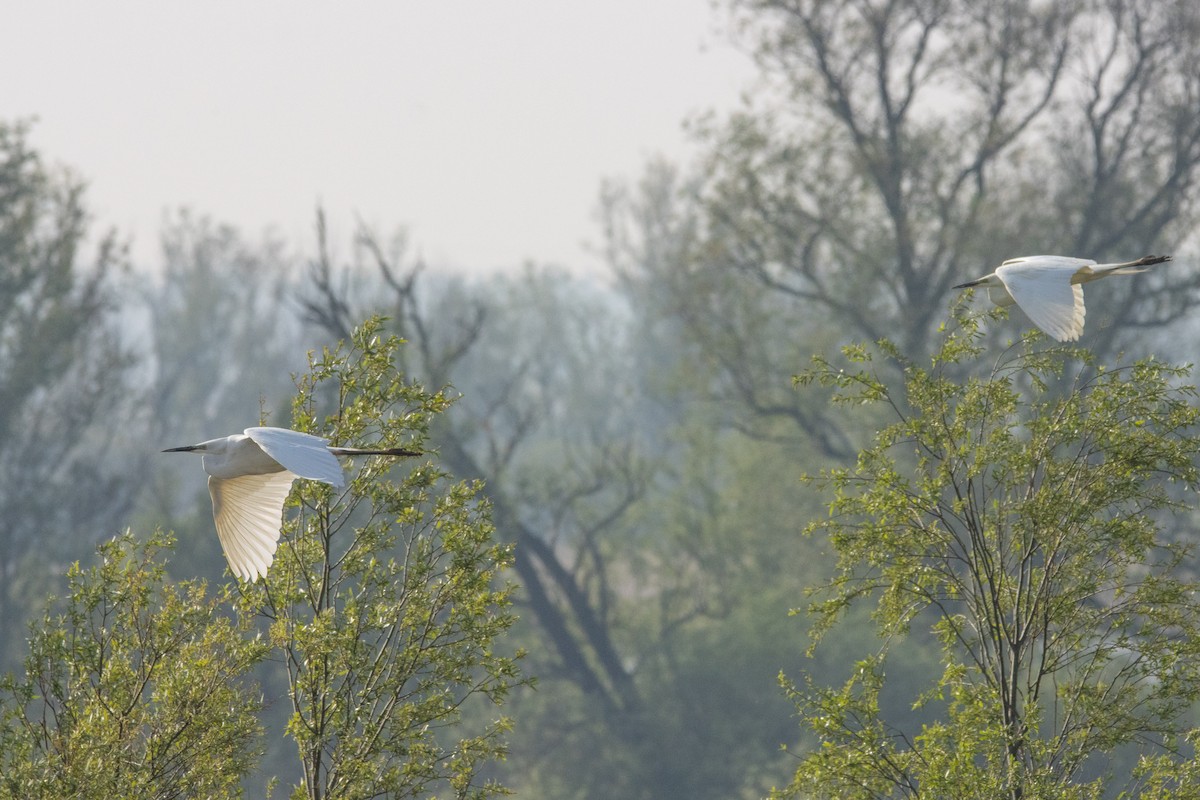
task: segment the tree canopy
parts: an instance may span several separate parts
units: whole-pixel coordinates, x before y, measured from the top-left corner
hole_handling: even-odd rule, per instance
[[[1175,535],[1181,517],[1192,522],[1200,449],[1200,413],[1188,370],[1148,358],[1117,369],[1095,363],[1085,352],[1045,347],[1038,333],[997,354],[982,347],[976,319],[961,316],[927,366],[907,359],[885,339],[877,348],[847,347],[841,364],[820,357],[796,382],[831,387],[839,405],[880,405],[893,418],[851,464],[811,478],[833,494],[829,517],[811,524],[810,533],[826,537],[838,556],[838,569],[809,609],[817,616],[816,639],[836,635],[838,618],[861,603],[871,604],[880,644],[839,687],[811,679],[786,685],[815,741],[804,753],[792,783],[779,797],[1097,797],[1132,792],[1191,763],[1187,712],[1200,695],[1200,607],[1191,542]],[[878,709],[894,644],[926,630],[941,649],[942,672],[904,700],[933,714],[926,722],[888,720]],[[892,362],[905,374],[900,391],[881,380],[879,359]],[[1137,755],[1137,769],[1121,769]]]

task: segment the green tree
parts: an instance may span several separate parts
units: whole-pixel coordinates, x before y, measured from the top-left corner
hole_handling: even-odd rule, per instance
[[[52,169],[27,142],[28,125],[0,123],[0,343],[0,514],[6,522],[0,529],[0,665],[15,666],[21,653],[19,632],[30,598],[43,596],[44,581],[54,565],[67,563],[95,544],[95,538],[80,542],[79,531],[88,530],[98,537],[114,533],[130,507],[147,465],[141,454],[129,455],[116,446],[120,428],[112,419],[132,417],[137,399],[128,374],[132,359],[118,340],[111,275],[123,262],[122,250],[112,233],[98,236],[94,259],[82,253],[89,233],[83,183],[68,171]]]
[[[268,581],[248,588],[240,606],[245,614],[269,621],[269,637],[286,675],[291,714],[286,731],[295,744],[303,778],[291,796],[314,798],[416,797],[443,790],[456,797],[488,797],[502,791],[481,772],[503,753],[507,720],[493,715],[473,735],[463,732],[462,708],[482,701],[495,708],[518,681],[515,656],[501,654],[499,639],[515,621],[508,609],[510,588],[498,576],[511,562],[511,547],[492,542],[493,529],[476,485],[451,482],[429,463],[399,467],[390,459],[368,459],[361,463],[345,491],[301,481],[291,501],[301,508],[298,522],[289,522]],[[445,396],[406,382],[395,366],[400,341],[381,334],[377,319],[352,331],[350,345],[321,353],[299,381],[291,425],[347,445],[363,442],[390,447],[424,441],[431,418],[449,406]]]
[[[435,792],[480,799],[503,791],[485,772],[504,752],[508,721],[494,712],[518,680],[515,654],[503,655],[500,640],[515,620],[509,609],[510,588],[498,575],[511,564],[511,547],[493,543],[488,505],[479,499],[477,485],[451,482],[429,462],[399,466],[392,459],[364,458],[345,489],[300,481],[289,506],[296,509],[267,580],[250,585],[231,583],[210,600],[201,581],[168,582],[158,552],[170,540],[158,533],[140,547],[127,535],[102,546],[98,566],[71,569],[66,611],[49,614],[35,627],[24,676],[8,676],[0,685],[0,797],[235,797],[255,778],[294,782],[293,797],[344,798],[426,796]],[[299,378],[292,425],[345,442],[423,442],[431,418],[448,407],[446,397],[407,383],[394,365],[400,340],[381,336],[378,320],[353,330],[351,344],[315,356],[310,373]],[[273,730],[272,709],[287,711],[278,728],[295,747],[295,760],[261,766],[262,730]]]
[[[833,388],[838,404],[881,407],[894,416],[851,465],[823,473],[817,484],[834,494],[830,516],[809,526],[811,534],[827,536],[839,559],[838,570],[811,607],[818,644],[848,610],[872,604],[880,651],[862,658],[842,685],[826,686],[812,678],[786,685],[812,737],[789,786],[775,796],[860,798],[945,796],[991,798],[1137,796],[1149,786],[1196,793],[1196,785],[1177,782],[1194,769],[1185,712],[1200,696],[1200,606],[1189,548],[1168,534],[1173,515],[1189,515],[1197,483],[1200,415],[1187,371],[1149,358],[1115,370],[1096,363],[1085,352],[1043,348],[1037,334],[995,357],[982,347],[975,321],[961,316],[928,367],[905,358],[885,339],[876,350],[848,346],[846,365],[819,359],[797,382]],[[926,716],[924,724],[884,716],[879,703],[896,689],[888,681],[889,652],[927,628],[941,647],[942,674],[904,698]],[[902,370],[903,389],[893,389],[880,373]],[[1138,769],[1121,771],[1110,759],[1136,757]]]
[[[128,533],[100,545],[96,565],[70,567],[64,608],[50,610],[31,630],[30,652],[22,675],[7,675],[0,683],[0,796],[9,798],[238,797],[240,782],[258,755],[260,695],[246,678],[247,671],[267,654],[266,640],[251,635],[228,615],[229,589],[211,598],[202,582],[167,583],[159,552],[173,541],[159,532],[141,545]]]

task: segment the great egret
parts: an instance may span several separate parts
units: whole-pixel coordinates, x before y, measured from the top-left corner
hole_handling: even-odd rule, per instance
[[[340,487],[344,484],[344,474],[336,456],[368,455],[419,456],[419,452],[402,448],[374,449],[331,447],[326,439],[297,431],[273,427],[250,427],[245,432],[186,446],[167,449],[162,452],[195,452],[203,455],[202,466],[209,476],[208,482],[218,536],[231,569],[241,579],[252,581],[265,574],[273,560],[281,530],[284,503],[296,478],[316,480]]]
[[[1007,260],[992,273],[976,280],[952,287],[958,289],[979,286],[987,286],[990,300],[998,306],[1008,306],[1016,303],[1041,330],[1059,342],[1074,341],[1080,337],[1084,326],[1085,308],[1081,284],[1109,276],[1142,272],[1154,265],[1171,260],[1171,256],[1146,256],[1134,261],[1110,264],[1098,264],[1093,260],[1060,256],[1040,255]]]

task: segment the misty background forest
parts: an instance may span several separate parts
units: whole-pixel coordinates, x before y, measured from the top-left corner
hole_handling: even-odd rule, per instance
[[[479,770],[523,798],[749,798],[787,791],[803,755],[819,740],[781,683],[838,686],[882,644],[868,607],[853,607],[810,653],[809,590],[834,579],[840,562],[826,535],[803,535],[810,522],[827,518],[834,491],[801,476],[852,464],[886,421],[883,410],[832,405],[829,385],[792,383],[817,354],[836,361],[840,347],[889,339],[908,364],[927,365],[943,345],[960,284],[1014,256],[1053,252],[1110,262],[1169,252],[1175,261],[1151,272],[1090,287],[1083,346],[1099,365],[1196,362],[1199,342],[1200,8],[1186,1],[1092,0],[1083,3],[745,0],[721,11],[759,71],[739,111],[689,120],[700,157],[682,164],[659,158],[596,187],[603,275],[540,262],[486,277],[451,274],[424,260],[399,219],[337,235],[352,209],[315,207],[309,238],[259,237],[225,223],[220,208],[181,208],[165,216],[156,263],[130,263],[120,230],[99,230],[90,218],[86,164],[68,164],[36,147],[36,121],[0,119],[0,651],[4,670],[19,670],[48,595],[63,596],[68,565],[93,563],[96,547],[128,528],[139,541],[164,528],[178,537],[165,559],[167,579],[229,583],[198,459],[158,452],[262,424],[292,426],[292,398],[312,352],[348,340],[372,314],[404,342],[391,357],[404,380],[454,399],[423,435],[429,461],[455,481],[479,482],[496,541],[514,546],[501,580],[511,581],[513,624],[493,646],[517,659],[521,677],[498,710],[464,704],[463,726],[499,713],[511,720],[506,757]],[[943,669],[937,634],[917,620],[889,661],[875,712],[900,729],[939,717],[912,702]],[[260,675],[266,729],[244,781],[250,797],[274,774],[287,786],[300,781],[281,736],[289,710],[270,702],[279,685]],[[1031,325],[1016,311],[980,320],[984,370]],[[1195,519],[1184,511],[1164,518],[1168,534],[1195,538]],[[920,790],[866,783],[860,796],[913,796]],[[884,385],[902,386],[907,369],[879,364]],[[1061,779],[1090,781],[1105,768],[1088,762]],[[1141,751],[1126,741],[1113,764],[1131,764]],[[1184,701],[1176,731],[1192,724]]]

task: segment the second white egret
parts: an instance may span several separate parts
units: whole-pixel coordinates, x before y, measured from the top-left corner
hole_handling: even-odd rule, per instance
[[[342,487],[345,477],[336,456],[360,455],[419,456],[419,452],[402,448],[376,449],[332,447],[326,439],[297,431],[273,427],[251,427],[244,432],[187,446],[166,449],[162,452],[195,452],[203,455],[202,466],[209,477],[208,481],[217,533],[231,570],[243,580],[252,581],[267,572],[273,560],[281,530],[284,504],[296,477],[315,480]]]
[[[1078,340],[1084,327],[1085,307],[1081,284],[1109,276],[1139,273],[1154,265],[1171,260],[1171,256],[1148,255],[1134,261],[1099,265],[1094,260],[1061,256],[1041,255],[1007,260],[993,272],[981,278],[952,287],[958,289],[979,286],[987,287],[991,301],[999,306],[1018,305],[1039,329],[1060,342]]]

